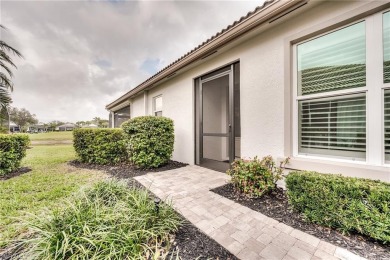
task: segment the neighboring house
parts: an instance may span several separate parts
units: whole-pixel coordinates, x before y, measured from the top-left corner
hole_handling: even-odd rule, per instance
[[[27,132],[30,133],[36,133],[47,132],[47,127],[42,124],[37,124],[39,125],[32,125],[28,127]]]
[[[286,0],[269,2],[232,24],[122,96],[105,107],[111,112],[111,126],[118,127],[125,113],[128,117],[147,115],[165,116],[173,119],[175,124],[175,149],[172,159],[184,162],[222,170],[237,157],[245,158],[270,155],[279,158],[291,157],[289,167],[293,169],[312,170],[390,181],[390,1],[300,1]]]
[[[84,125],[80,128],[97,128],[99,127],[95,124],[91,124],[87,125]]]
[[[20,126],[19,126],[16,124],[12,122],[10,122],[9,129],[10,132],[13,133],[19,133],[20,131]]]
[[[56,127],[56,129],[54,130],[59,131],[71,131],[75,129],[76,128],[78,127],[74,124],[70,123],[67,123]]]

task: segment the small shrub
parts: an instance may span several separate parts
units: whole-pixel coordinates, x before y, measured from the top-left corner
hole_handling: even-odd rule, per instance
[[[168,204],[160,203],[159,211],[156,211],[155,203],[146,190],[134,189],[129,188],[126,183],[115,181],[97,183],[93,188],[79,193],[64,208],[60,208],[44,216],[36,216],[26,224],[32,232],[32,237],[24,240],[20,245],[27,249],[21,254],[21,259],[63,259],[160,259],[152,257],[159,254],[170,242],[170,235],[177,230],[181,220],[174,210]]]
[[[250,197],[260,197],[264,194],[272,190],[276,187],[276,182],[282,178],[283,167],[288,161],[288,159],[281,163],[280,167],[276,167],[276,164],[271,156],[267,156],[260,160],[256,157],[252,160],[244,160],[242,159],[234,161],[231,169],[226,172],[231,176],[232,176],[231,181],[235,188],[237,190],[245,194]]]
[[[375,239],[386,243],[390,242],[390,184],[383,182],[331,174],[321,174],[314,172],[291,172],[286,178],[289,202],[295,210],[302,212],[308,220],[328,227],[332,227],[340,230],[344,232],[357,232],[371,237]]]
[[[167,163],[172,156],[174,143],[174,130],[173,121],[170,119],[165,117],[144,116],[131,119],[121,125],[127,137],[128,143],[128,150],[130,161],[136,165],[143,168],[156,168]]]
[[[73,132],[74,142],[73,140],[73,145],[80,161],[85,163],[106,164],[112,164],[119,163],[123,161],[127,160],[127,155],[123,132],[122,129],[89,129],[85,128],[83,129],[74,129]]]
[[[8,128],[0,125],[0,134],[8,134],[9,131]]]
[[[21,161],[26,155],[26,150],[30,143],[29,136],[20,134],[6,135],[0,134],[0,177],[15,170],[20,166]]]

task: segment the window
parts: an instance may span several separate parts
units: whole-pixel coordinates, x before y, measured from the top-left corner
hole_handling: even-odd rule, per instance
[[[383,40],[384,58],[384,83],[390,83],[390,12],[388,12],[383,15]]]
[[[366,146],[366,101],[364,95],[346,95],[348,96],[326,98],[315,100],[307,100],[299,102],[300,131],[299,134],[300,139],[299,152],[305,154],[319,154],[342,157],[365,158]]]
[[[366,87],[366,45],[365,22],[360,22],[301,44],[297,45],[297,76],[298,128],[298,154],[327,156],[360,159],[365,159],[366,154],[366,103],[365,92],[357,95],[351,94],[357,89]]]
[[[366,86],[366,51],[365,28],[365,22],[359,23],[326,35],[302,44],[298,45],[298,95],[307,95],[317,93],[321,93],[338,90],[362,87]]]
[[[154,97],[153,100],[153,111],[155,112],[153,112],[155,116],[162,116],[162,96],[160,95],[161,96]]]
[[[385,83],[390,83],[390,12],[388,12],[383,15],[383,41],[384,59],[383,70],[384,74],[383,77]],[[390,164],[390,91],[389,84],[386,84],[384,92],[384,139],[385,161]]]
[[[384,134],[385,142],[385,158],[386,162],[390,162],[390,89],[386,89],[384,93],[384,122],[385,132],[384,130],[385,136]]]
[[[370,165],[383,165],[390,164],[390,12],[387,10],[367,17],[351,24],[300,43],[294,45],[295,70],[294,75],[294,156],[335,158],[344,160],[357,161]],[[379,58],[383,55],[383,61]]]

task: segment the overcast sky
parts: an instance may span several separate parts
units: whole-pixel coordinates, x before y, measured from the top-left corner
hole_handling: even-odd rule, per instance
[[[105,105],[122,95],[223,28],[255,8],[261,1],[165,1],[8,1],[0,0],[0,23],[9,29],[1,32],[1,39],[17,49],[24,55],[25,59],[13,58],[18,67],[14,74],[15,89],[12,95],[14,107],[23,107],[36,114],[40,122],[47,122],[54,120],[73,122],[92,119],[97,116],[108,119],[108,113],[105,109]]]

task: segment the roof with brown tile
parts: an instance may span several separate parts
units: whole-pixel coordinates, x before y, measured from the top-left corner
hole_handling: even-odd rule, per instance
[[[136,87],[131,89],[131,90],[106,106],[107,109],[114,107],[116,105],[117,101],[121,99],[129,94],[138,88],[143,86],[154,79],[159,76],[173,66],[186,58],[209,43],[231,31],[231,30],[244,22],[273,3],[278,1],[276,0],[266,0],[262,5],[257,7],[252,11],[248,12],[245,16],[243,16],[238,20],[235,21],[231,24],[203,42],[196,47],[185,54],[147,79]]]

